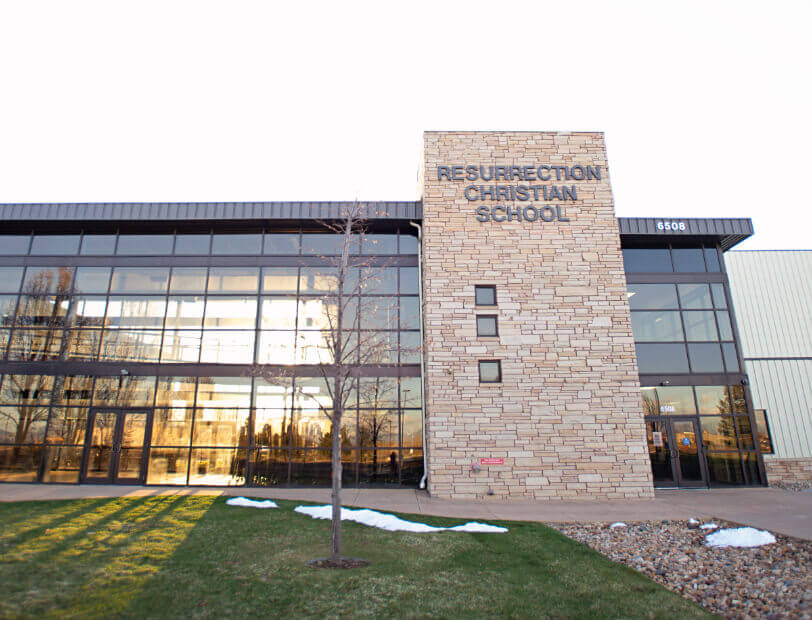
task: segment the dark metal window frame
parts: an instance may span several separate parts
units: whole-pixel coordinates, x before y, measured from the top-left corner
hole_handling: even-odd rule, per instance
[[[478,360],[478,366],[479,384],[501,384],[503,379],[501,364],[501,360],[497,359],[486,359],[482,360]],[[498,372],[498,378],[495,380],[483,380],[482,375],[482,364],[495,364]]]
[[[498,315],[494,314],[476,314],[476,321],[477,337],[499,337],[498,322]],[[480,326],[479,319],[483,318],[488,319],[493,319],[493,325],[494,329],[493,333],[482,333],[480,330]]]
[[[486,284],[481,285],[475,285],[475,297],[474,295],[475,306],[480,307],[490,307],[488,308],[496,307],[498,304],[497,289],[496,285]],[[493,299],[493,304],[482,304],[478,302],[477,298],[477,294],[479,290],[487,290],[485,289],[492,291]]]

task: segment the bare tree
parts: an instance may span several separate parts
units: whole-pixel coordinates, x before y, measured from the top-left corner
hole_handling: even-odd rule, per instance
[[[326,385],[327,398],[316,398],[313,394],[297,389],[296,393],[299,399],[309,398],[329,421],[331,430],[321,438],[331,442],[332,502],[331,561],[336,564],[341,563],[341,531],[342,449],[347,449],[347,436],[342,431],[342,422],[344,414],[357,391],[358,366],[377,366],[390,359],[392,343],[375,332],[359,332],[359,316],[371,316],[382,310],[374,297],[360,297],[362,293],[371,289],[383,276],[383,265],[371,257],[360,256],[354,250],[367,229],[367,207],[357,202],[343,208],[340,219],[320,223],[339,239],[336,256],[325,257],[325,266],[330,268],[328,292],[319,298],[323,306],[320,313],[324,328],[318,336],[296,344],[302,351],[301,359],[311,362],[318,359],[317,368]],[[255,374],[272,383],[283,378],[287,380],[292,375],[292,369],[271,371],[262,366],[256,366]]]

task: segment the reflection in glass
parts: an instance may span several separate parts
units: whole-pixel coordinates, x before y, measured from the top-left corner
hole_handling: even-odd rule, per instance
[[[216,234],[213,237],[211,254],[216,255],[256,255],[261,253],[262,249],[262,234]]]
[[[251,407],[251,385],[252,381],[250,377],[201,377],[198,381],[197,408],[228,408]]]
[[[0,446],[0,481],[11,482],[35,482],[42,452],[42,447],[35,445],[30,445],[26,446]]]
[[[54,404],[75,405],[89,405],[91,401],[93,380],[92,376],[73,375],[60,378],[58,383],[54,392]]]
[[[688,345],[688,351],[691,364],[691,370],[695,373],[720,373],[724,371],[719,343],[692,343]]]
[[[49,446],[47,451],[42,481],[48,483],[78,483],[79,473],[83,452],[83,447],[79,446]]]
[[[192,449],[189,472],[189,485],[196,485],[237,486],[245,484],[246,457],[246,450],[222,449]]]
[[[108,267],[79,267],[76,272],[74,287],[75,294],[86,293],[95,293],[106,294],[108,291],[112,269]]]
[[[415,448],[404,448],[401,452],[401,484],[406,485],[417,485],[423,476],[424,472],[423,450]]]
[[[292,425],[290,408],[283,409],[257,409],[255,413],[254,444],[258,446],[269,447],[287,447],[289,444]]]
[[[0,295],[0,320],[4,326],[11,326],[18,300],[18,295]]]
[[[160,407],[189,408],[194,407],[196,381],[194,377],[181,377],[159,377],[157,383],[157,388],[155,406]]]
[[[169,296],[167,303],[165,326],[168,329],[199,329],[202,324],[205,305],[204,298],[201,294],[196,296]]]
[[[297,302],[295,298],[289,297],[264,297],[262,301],[260,321],[260,326],[262,329],[293,330],[296,326]],[[298,302],[301,304],[307,304],[305,300]]]
[[[365,295],[390,295],[397,294],[398,290],[398,286],[397,282],[398,272],[398,268],[376,267],[363,267],[360,276],[361,280],[360,283],[361,293]]]
[[[262,292],[271,294],[286,295],[296,294],[298,290],[298,284],[299,276],[297,267],[285,267],[271,268],[265,267],[262,272]]]
[[[704,309],[713,307],[711,300],[709,285],[702,283],[700,284],[694,283],[688,284],[678,284],[679,295],[681,304],[683,309]]]
[[[363,254],[387,255],[395,255],[398,253],[397,246],[397,234],[367,234],[362,237],[362,250]]]
[[[254,458],[252,470],[252,484],[256,486],[276,486],[288,483],[289,465],[289,451],[285,450],[256,450],[254,453]]]
[[[706,455],[708,468],[711,482],[717,484],[743,484],[744,480],[740,462],[740,457],[738,452],[731,453],[709,453]]]
[[[362,332],[360,335],[360,364],[397,364],[398,352],[397,332]],[[345,354],[344,359],[349,361]],[[352,348],[355,343],[351,343]],[[351,348],[348,352],[353,352]]]
[[[399,418],[397,409],[365,409],[359,410],[358,425],[358,435],[360,447],[382,447],[399,446]]]
[[[93,401],[93,405],[117,405],[130,407],[139,406],[152,406],[154,401],[155,383],[156,378],[147,376],[131,376],[105,377],[97,377],[95,381]]]
[[[359,475],[361,484],[398,484],[400,476],[400,457],[398,449],[394,448],[372,449],[361,449],[360,454]]]
[[[341,254],[342,250],[343,235],[329,233],[325,234],[315,233],[304,233],[302,236],[302,253],[308,255],[337,255]]]
[[[73,267],[33,267],[29,266],[26,270],[22,292],[31,295],[42,295],[53,294],[62,296],[70,294],[72,285],[73,273]]]
[[[201,357],[200,361],[204,363],[216,363],[249,364],[253,362],[254,356],[255,331],[247,331],[226,330],[218,331],[203,331]]]
[[[420,314],[419,297],[400,297],[400,325],[401,329],[420,329]]]
[[[400,364],[420,364],[422,345],[419,332],[400,332]]]
[[[627,294],[631,310],[647,310],[678,309],[676,289],[674,284],[627,284]]]
[[[160,361],[161,339],[161,332],[156,330],[104,330],[100,355],[100,360],[112,360],[150,362],[156,362]]]
[[[399,250],[401,254],[418,254],[418,241],[416,237],[408,235],[401,234],[399,239],[400,245]]]
[[[281,377],[265,378],[259,377],[255,379],[254,392],[255,401],[253,405],[259,408],[276,409],[289,409],[292,403],[293,389],[293,380],[291,377],[279,376]]]
[[[60,358],[62,346],[62,330],[52,329],[16,329],[12,334],[7,354],[9,360],[34,361],[54,360]]]
[[[172,271],[170,285],[170,294],[177,294],[182,293],[187,294],[198,294],[202,295],[205,292],[207,279],[207,269],[195,267],[174,267]]]
[[[394,297],[369,297],[367,298],[362,298],[360,313],[361,329],[397,329],[398,325],[398,298]]]
[[[401,411],[401,438],[403,447],[418,448],[422,448],[422,411],[419,409],[405,409]]]
[[[63,445],[80,444],[84,442],[88,416],[88,407],[54,407],[51,414],[47,432],[47,443],[54,445]]]
[[[119,297],[115,296],[110,298],[108,305],[106,326],[110,328],[161,328],[166,314],[166,300],[162,297]]]
[[[763,454],[773,454],[773,449],[771,436],[767,420],[767,412],[763,409],[756,409],[754,412],[754,417],[757,430],[760,448]]]
[[[295,332],[291,331],[261,331],[260,338],[257,362],[263,364],[277,364],[290,365],[296,362],[295,344],[296,344]]]
[[[192,445],[201,446],[232,447],[241,447],[247,445],[248,435],[249,409],[237,409],[233,408],[219,409],[210,407],[202,408],[198,407],[195,412],[194,427]]]
[[[83,236],[80,254],[85,255],[106,255],[110,256],[115,253],[116,235],[86,235]]]
[[[111,287],[111,293],[165,293],[168,285],[169,268],[149,268],[145,267],[131,268],[115,267],[113,273]]]
[[[45,429],[48,419],[48,405],[24,404],[13,406],[0,406],[0,443],[40,443],[44,441]]]
[[[656,391],[656,388],[652,387],[641,387],[642,410],[644,415],[649,416],[659,415],[659,408]]]
[[[259,268],[251,267],[238,267],[234,268],[218,267],[212,267],[209,272],[208,285],[208,293],[256,293],[258,289]]]
[[[305,294],[326,294],[330,293],[335,294],[338,290],[338,269],[330,267],[304,267],[301,269],[300,282],[300,293]]]
[[[185,485],[187,480],[187,472],[190,452],[188,448],[159,448],[151,447],[149,454],[149,464],[147,478],[147,484],[176,485]]]
[[[713,311],[691,311],[689,312],[683,312],[683,319],[685,326],[686,337],[688,341],[714,341],[718,340],[718,336]]]
[[[707,449],[712,451],[719,450],[737,450],[738,448],[734,423],[734,418],[730,416],[719,416],[711,417],[704,416],[700,417],[703,433],[703,438],[704,444]]]
[[[66,297],[44,296],[35,296],[21,295],[19,301],[15,321],[17,325],[27,327],[43,327],[60,328],[64,325],[70,303]]]
[[[235,329],[252,329],[256,326],[257,306],[257,299],[253,297],[246,297],[228,296],[216,297],[208,296],[206,303],[204,322],[204,328]]]
[[[399,399],[398,392],[398,379],[393,377],[361,377],[359,380],[359,408],[366,408],[379,409],[386,408],[397,408]]]
[[[672,483],[675,481],[670,452],[670,440],[668,426],[666,422],[653,420],[651,421],[646,421],[647,441],[654,483]]]
[[[696,406],[694,400],[693,388],[689,386],[668,386],[666,387],[657,387],[656,390],[659,404],[658,411],[660,415],[696,415]]]
[[[726,386],[696,386],[695,388],[700,414],[725,414],[730,413],[731,409]]]
[[[331,332],[327,331],[298,331],[296,339],[295,362],[299,364],[328,364],[333,363],[334,359],[333,353],[334,347],[334,343],[331,337]]]
[[[401,377],[400,382],[401,406],[406,408],[410,407],[414,408],[418,408],[422,407],[422,398],[421,381],[419,377]]]
[[[683,337],[679,313],[674,311],[637,311],[631,313],[634,341],[639,342],[662,341],[682,341]]]
[[[747,406],[745,396],[744,387],[740,384],[729,385],[728,387],[731,397],[731,402],[734,413],[747,413]]]
[[[0,404],[19,403],[48,405],[51,399],[54,377],[46,375],[11,375],[7,374],[4,378],[0,395]]]
[[[752,430],[749,418],[745,416],[736,416],[735,419],[739,437],[741,444],[741,448],[744,450],[754,450],[755,448]]]
[[[200,330],[192,331],[187,330],[181,331],[170,331],[168,330],[164,332],[161,353],[161,362],[172,363],[183,362],[194,363],[199,360],[202,338],[202,333]]]

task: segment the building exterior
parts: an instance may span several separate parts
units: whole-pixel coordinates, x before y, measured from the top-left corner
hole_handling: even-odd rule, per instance
[[[812,250],[799,251],[736,251],[728,254],[726,261],[737,316],[746,371],[751,383],[751,389],[769,483],[790,483],[812,485],[812,313]]]
[[[426,132],[419,201],[364,203],[366,231],[353,237],[346,279],[339,277],[341,238],[330,228],[352,205],[345,203],[48,204],[0,206],[0,480],[9,482],[254,485],[329,485],[331,437],[327,420],[337,367],[331,342],[338,307],[346,309],[343,352],[353,351],[353,388],[341,434],[344,485],[425,485],[436,497],[524,499],[650,498],[654,487],[763,484],[766,480],[748,381],[744,369],[723,253],[753,232],[749,220],[615,218],[603,134],[534,132]]]

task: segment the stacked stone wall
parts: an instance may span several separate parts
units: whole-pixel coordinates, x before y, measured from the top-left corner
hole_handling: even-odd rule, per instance
[[[423,204],[424,310],[428,469],[430,494],[444,498],[574,499],[651,498],[653,491],[618,228],[614,211],[602,133],[474,132],[429,132],[424,135]],[[464,193],[470,181],[438,180],[437,166],[466,165],[536,167],[543,165],[600,167],[601,180],[557,182],[577,185],[577,201],[471,202]],[[567,221],[477,221],[476,207],[498,204],[513,207],[560,205]],[[501,359],[502,383],[479,384],[478,360]],[[480,284],[497,286],[497,308],[475,307],[474,286]],[[477,337],[476,314],[498,314],[499,337]],[[525,184],[515,180],[490,183]]]
[[[764,462],[768,481],[771,486],[779,485],[790,486],[800,485],[808,488],[812,488],[812,458],[796,458],[786,459],[765,457]]]

